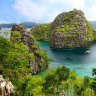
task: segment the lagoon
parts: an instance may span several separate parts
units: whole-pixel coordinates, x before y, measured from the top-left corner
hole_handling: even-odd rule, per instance
[[[53,63],[52,61],[50,65],[49,63],[49,68],[52,68],[64,65],[65,66],[69,67],[70,69],[76,71],[79,75],[84,76],[92,76],[92,69],[95,68],[96,68],[96,43],[94,43],[89,47],[91,48],[83,48],[67,49],[61,49],[63,50],[59,49],[54,49],[50,48],[50,44],[49,46],[48,42],[40,41],[42,42],[39,42],[42,49],[43,50],[47,52],[49,58],[53,60]],[[44,74],[42,71],[41,74]]]

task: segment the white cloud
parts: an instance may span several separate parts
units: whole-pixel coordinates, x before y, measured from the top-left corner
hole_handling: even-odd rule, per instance
[[[92,21],[96,20],[96,6],[92,4],[92,5],[89,6],[85,11],[85,16],[86,16],[88,20]]]
[[[16,0],[15,4],[13,6],[19,13],[26,17],[30,19],[30,20],[34,18],[36,21],[36,18],[40,19],[45,11],[45,7],[43,6],[41,6],[33,2],[31,1],[33,0]]]
[[[68,11],[74,9],[72,8],[76,8],[82,10],[83,10],[86,16],[89,20],[95,20],[96,16],[96,14],[93,13],[96,13],[96,7],[92,5],[96,3],[90,3],[89,7],[88,5],[87,7],[86,4],[87,0],[41,0],[38,2],[31,0],[15,0],[15,4],[13,6],[17,12],[28,19],[28,20],[40,22],[44,22],[53,21],[56,16],[60,13],[64,11]],[[90,0],[89,0],[90,2],[92,1]]]
[[[73,0],[75,1],[71,0],[56,0],[58,1],[57,4],[61,3],[60,4],[68,5],[68,7],[73,8],[81,9],[81,11],[84,7],[84,0]]]
[[[86,3],[86,8],[84,12],[85,12],[85,16],[86,16],[88,20],[92,21],[96,20],[96,1],[92,0],[87,0],[89,1],[86,0],[87,4]]]

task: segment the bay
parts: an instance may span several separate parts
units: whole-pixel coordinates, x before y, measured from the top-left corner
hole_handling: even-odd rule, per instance
[[[84,76],[92,76],[92,69],[95,68],[96,68],[96,43],[94,43],[89,47],[91,48],[83,48],[67,49],[62,49],[64,50],[58,49],[54,49],[50,48],[49,44],[47,43],[49,42],[40,41],[42,42],[39,42],[40,45],[42,49],[43,50],[47,52],[49,58],[53,60],[53,63],[52,61],[50,65],[49,63],[49,68],[54,68],[60,66],[64,66],[62,65],[66,66],[72,70],[77,72],[79,75]],[[40,75],[44,74],[44,72],[41,72]]]

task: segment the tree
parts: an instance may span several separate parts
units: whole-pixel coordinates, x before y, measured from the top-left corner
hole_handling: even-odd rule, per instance
[[[95,77],[94,77],[92,82],[91,85],[91,86],[94,91],[95,96],[96,94],[96,77]],[[92,71],[92,75],[95,75],[96,76],[96,69],[93,69]]]
[[[57,68],[56,73],[56,74],[58,77],[58,79],[59,81],[66,80],[69,78],[70,70],[64,66]]]
[[[44,81],[43,80],[40,76],[31,76],[27,77],[24,79],[22,84],[20,88],[22,90],[18,90],[20,91],[21,94],[22,92],[21,96],[44,96],[44,93],[42,91],[42,87],[43,89],[42,85]]]
[[[93,90],[90,88],[86,88],[85,91],[82,92],[81,96],[95,96]]]
[[[43,85],[44,88],[43,89],[46,94],[51,94],[52,95],[53,94],[58,95],[59,93],[59,86],[62,81],[65,81],[69,78],[70,70],[64,66],[63,66],[61,67],[60,67],[53,71],[49,71],[51,72],[49,74],[45,76],[45,83]]]
[[[0,64],[4,63],[7,56],[10,50],[11,46],[10,40],[9,42],[7,39],[6,39],[0,36]]]
[[[33,57],[33,55],[28,52],[28,49],[24,43],[21,43],[17,44],[19,43],[14,43],[14,44],[9,41],[6,39],[2,37],[0,37],[0,75],[1,73],[4,77],[8,77],[12,82],[16,88],[16,90],[17,90],[19,86],[18,85],[22,84],[21,80],[23,79],[21,78],[24,78],[29,75],[32,74],[33,70],[31,68],[27,67],[29,63],[28,59]]]

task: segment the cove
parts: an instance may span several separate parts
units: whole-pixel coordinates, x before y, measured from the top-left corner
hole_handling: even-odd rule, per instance
[[[79,75],[84,76],[92,76],[92,69],[95,68],[96,68],[96,43],[94,43],[89,47],[91,48],[83,48],[67,49],[61,49],[63,50],[59,49],[54,49],[50,48],[49,44],[48,43],[48,42],[41,41],[39,42],[41,49],[42,47],[42,50],[47,52],[49,58],[53,60],[53,62],[51,62],[51,65],[50,63],[48,68],[56,68],[56,67],[64,65],[65,66],[71,69],[72,70],[76,71]],[[39,73],[40,75],[44,75],[47,71],[48,69],[44,71]]]

